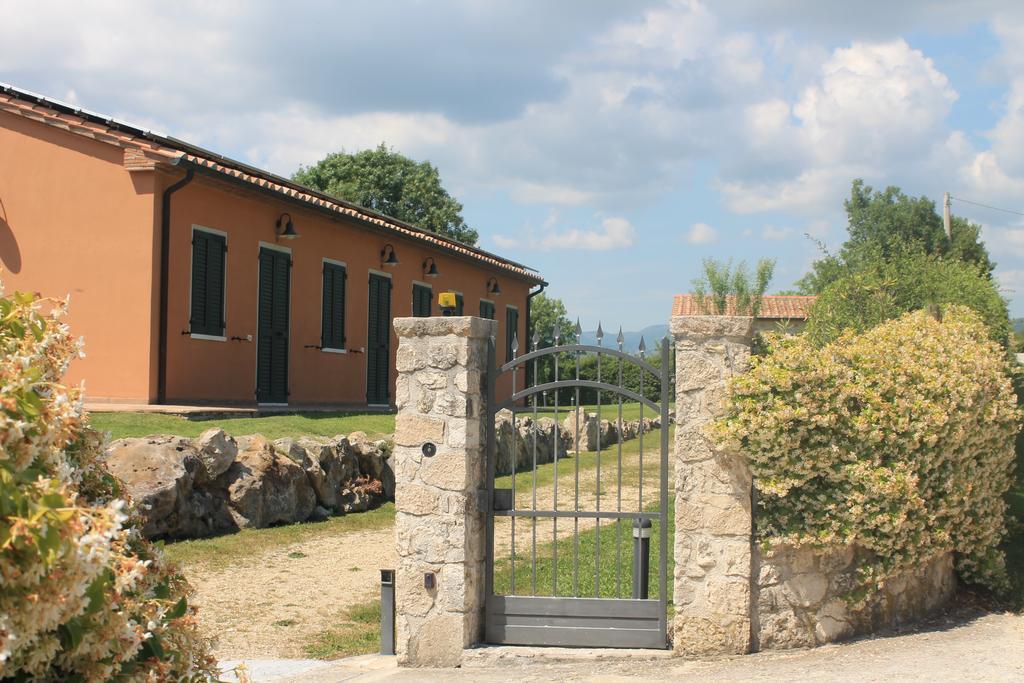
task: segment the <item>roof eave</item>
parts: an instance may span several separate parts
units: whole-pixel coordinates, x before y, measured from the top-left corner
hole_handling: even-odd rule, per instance
[[[342,217],[352,220],[373,231],[391,238],[401,239],[411,244],[441,251],[477,266],[482,266],[511,277],[537,285],[549,285],[544,279],[529,272],[517,272],[502,264],[506,263],[527,271],[532,269],[483,250],[465,245],[459,246],[498,262],[491,263],[462,252],[453,246],[440,243],[423,241],[381,225],[372,219],[396,223],[402,227],[417,233],[438,237],[435,233],[416,228],[382,215],[375,215],[354,205],[350,208],[358,215],[343,214],[329,207],[316,204],[263,185],[256,184],[239,177],[191,160],[183,155],[172,160],[170,164],[175,167],[194,170],[199,173],[232,183],[239,186],[268,195],[296,206],[319,212],[335,219]],[[348,205],[329,196],[300,186],[291,189],[316,196],[324,201],[342,206]]]

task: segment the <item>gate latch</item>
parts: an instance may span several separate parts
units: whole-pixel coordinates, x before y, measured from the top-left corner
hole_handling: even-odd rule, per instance
[[[493,511],[507,511],[513,509],[513,501],[512,490],[509,488],[495,488],[493,491]]]

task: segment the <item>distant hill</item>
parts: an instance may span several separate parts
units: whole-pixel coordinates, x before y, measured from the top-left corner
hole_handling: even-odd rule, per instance
[[[639,331],[623,331],[624,342],[623,350],[630,353],[637,353],[641,336],[645,341],[648,354],[653,351],[657,341],[668,335],[669,325],[661,324],[648,326]],[[603,345],[613,348],[617,345],[616,340],[618,333],[618,327],[614,329],[603,329],[604,334]],[[584,331],[581,336],[581,344],[596,345],[596,330],[594,331]]]
[[[1016,318],[1011,320],[1011,325],[1015,333],[1024,333],[1024,318]]]

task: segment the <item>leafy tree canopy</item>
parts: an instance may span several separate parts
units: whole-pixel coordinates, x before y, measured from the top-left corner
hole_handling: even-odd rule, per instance
[[[293,176],[293,180],[313,189],[387,215],[421,228],[449,237],[470,245],[476,245],[479,233],[466,224],[461,214],[464,207],[442,186],[438,169],[427,161],[417,162],[387,147],[382,142],[378,147],[350,154],[345,152],[332,153],[314,165],[300,168]]]
[[[535,330],[539,337],[538,349],[554,345],[553,331],[557,322],[560,329],[559,343],[563,345],[576,343],[578,339],[576,333],[576,324],[569,319],[566,308],[560,299],[548,297],[545,293],[541,293],[532,299],[530,309],[530,348],[533,348],[532,338]],[[525,351],[526,345],[521,342],[520,347],[520,353]]]
[[[978,313],[988,328],[992,339],[1006,347],[1011,334],[1006,303],[986,271],[976,263],[946,259],[920,252],[898,255],[889,260],[879,259],[868,260],[858,268],[830,284],[819,294],[805,332],[814,344],[823,345],[837,338],[843,330],[865,331],[881,323],[911,311],[950,304],[966,305]]]
[[[812,271],[797,283],[804,294],[818,294],[845,274],[878,260],[889,261],[899,260],[910,254],[921,253],[969,263],[986,276],[991,275],[994,265],[980,237],[980,226],[959,217],[954,217],[951,226],[952,239],[946,237],[942,219],[933,201],[925,197],[908,197],[899,188],[890,186],[883,191],[874,190],[859,178],[853,181],[850,198],[843,203],[847,212],[849,237],[837,254],[827,254],[813,265]]]

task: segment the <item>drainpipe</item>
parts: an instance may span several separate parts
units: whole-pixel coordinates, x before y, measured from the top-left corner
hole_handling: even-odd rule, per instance
[[[157,404],[166,404],[168,325],[170,225],[171,196],[192,181],[194,177],[194,169],[188,168],[185,177],[165,189],[162,196],[161,233],[160,288],[159,321],[158,381]]]
[[[531,337],[531,302],[532,298],[543,292],[548,285],[548,282],[542,282],[537,290],[528,293],[526,304],[525,321],[525,326],[527,339],[522,341],[526,342],[520,344],[520,349],[528,351]],[[525,378],[526,386],[529,386],[531,379],[532,364],[527,364]]]

